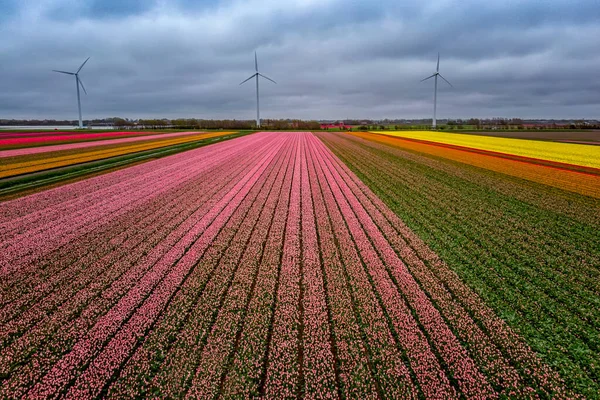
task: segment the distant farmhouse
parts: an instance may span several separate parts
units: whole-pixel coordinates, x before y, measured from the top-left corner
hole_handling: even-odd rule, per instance
[[[330,123],[321,124],[320,126],[322,130],[335,129],[346,130],[350,130],[353,128],[349,125],[347,125],[342,122],[335,122],[337,123],[333,123],[329,124]]]

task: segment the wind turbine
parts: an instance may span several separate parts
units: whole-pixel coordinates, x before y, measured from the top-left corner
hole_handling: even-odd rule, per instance
[[[82,64],[76,72],[71,72],[56,70],[52,70],[55,72],[75,76],[76,82],[77,96],[79,116],[79,129],[83,129],[82,114],[81,109],[80,94],[79,85],[87,96],[87,92],[80,78],[79,77],[79,73],[90,58],[89,56]]]
[[[437,63],[436,72],[430,76],[421,80],[421,82],[425,81],[431,78],[435,78],[434,91],[434,108],[432,128],[436,130],[436,121],[437,101],[437,92],[438,80],[438,76],[441,78],[452,87],[454,86],[439,73],[439,69],[440,55],[438,51],[438,56]]]
[[[255,54],[255,74],[254,74],[239,84],[241,85],[250,80],[253,78],[256,78],[256,99],[257,111],[256,122],[257,128],[260,128],[260,116],[259,93],[259,77],[265,78],[266,79],[276,84],[276,82],[266,76],[259,73],[258,69],[257,56],[256,51]]]

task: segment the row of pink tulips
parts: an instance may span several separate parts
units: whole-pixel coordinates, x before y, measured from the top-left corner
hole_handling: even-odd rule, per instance
[[[260,194],[260,202],[256,210],[251,210],[252,214],[247,214],[248,225],[254,224],[251,235],[243,243],[245,247],[238,261],[238,268],[229,286],[227,295],[223,300],[217,317],[210,332],[206,337],[205,344],[199,358],[191,385],[186,397],[193,398],[216,396],[220,393],[222,380],[227,371],[228,361],[235,350],[235,342],[243,322],[250,298],[254,293],[259,272],[259,263],[263,248],[273,216],[274,209],[283,181],[284,165],[289,155],[286,151],[282,151],[281,156],[271,172],[272,175]]]
[[[124,268],[127,272],[123,277],[112,283],[110,287],[102,287],[95,282],[93,286],[90,295],[94,293],[102,295],[102,302],[95,301],[92,305],[92,307],[85,310],[83,315],[96,315],[103,310],[108,310],[104,306],[110,306],[111,302],[117,300],[127,292],[131,286],[139,280],[146,269],[141,265],[133,263],[134,259],[127,255],[125,259],[120,260],[115,266],[120,267],[111,269],[111,272]],[[191,218],[186,219],[179,228],[177,234],[170,233],[162,242],[154,243],[155,246],[148,246],[145,242],[143,247],[137,250],[149,253],[149,260],[158,258],[167,251],[170,247],[176,243],[183,234],[193,227],[196,218],[199,218],[207,212],[200,210],[192,215]],[[65,310],[73,310],[65,315],[64,312],[58,314],[67,316],[72,315],[75,306],[78,306],[79,302],[77,302],[72,306],[67,306],[61,308]],[[225,192],[221,191],[222,194],[215,197],[215,202],[221,198],[232,187],[229,187]],[[78,300],[83,300],[80,295],[90,292],[87,290],[82,290],[77,297]],[[136,252],[130,254],[139,258],[140,254]],[[73,321],[80,324],[82,317]],[[210,206],[211,202],[202,204],[204,206]],[[37,338],[35,334],[30,336]],[[92,322],[95,320],[91,319],[88,321]],[[90,298],[88,295],[83,298]],[[216,180],[215,182],[220,182],[220,180]],[[55,340],[49,343],[55,343]],[[240,180],[235,180],[236,183]],[[191,196],[189,198],[194,199]]]
[[[331,338],[332,334],[329,319],[325,287],[324,269],[321,260],[318,241],[314,206],[311,187],[315,186],[316,182],[310,180],[308,170],[308,161],[310,157],[308,146],[309,136],[304,136],[301,145],[301,182],[302,270],[301,288],[302,292],[302,329],[303,366],[302,364],[304,386],[303,391],[306,397],[331,399],[337,397],[337,380],[335,368],[334,347]]]
[[[353,236],[365,259],[371,262],[373,280],[381,282],[381,291],[394,291],[390,282],[394,282],[405,301],[396,302],[394,306],[398,308],[396,313],[391,313],[393,320],[398,315],[398,323],[403,325],[403,330],[419,329],[415,322],[405,317],[411,314],[408,307],[412,309],[427,334],[432,340],[438,353],[450,369],[453,378],[457,380],[461,391],[471,397],[491,398],[494,391],[446,324],[437,310],[409,272],[362,206],[329,161],[324,161],[330,168],[327,174],[331,173],[331,179],[339,185],[338,202],[343,196],[353,211],[354,215],[347,214],[348,221],[360,220],[361,229],[358,224],[354,225]],[[368,246],[369,238],[374,246]]]
[[[203,229],[200,237],[192,244],[187,253],[174,265],[170,275],[166,277],[134,315],[119,331],[106,346],[99,355],[95,357],[92,364],[77,380],[67,397],[78,398],[98,395],[103,385],[123,362],[124,358],[135,348],[138,338],[146,336],[148,330],[177,292],[180,286],[184,286],[190,275],[197,271],[200,275],[200,282],[205,281],[210,276],[209,269],[199,269],[195,268],[199,259],[203,258],[204,254],[211,244],[216,240],[219,233],[236,213],[246,200],[251,204],[253,200],[252,193],[263,173],[274,151],[264,157],[266,161],[253,168],[241,182],[245,182],[238,192],[230,198],[226,195],[221,202],[224,208],[220,209],[218,203],[215,219]],[[227,286],[224,281],[215,280],[215,286],[221,291],[225,290]],[[198,303],[207,306],[211,302],[201,298]],[[188,349],[188,354],[195,354],[195,352]],[[260,193],[260,186],[257,187],[256,194]],[[207,293],[206,287],[203,295]],[[210,313],[206,308],[205,313]],[[209,284],[214,281],[210,279]]]
[[[106,363],[120,346],[130,346],[133,333],[141,331],[156,317],[194,264],[198,256],[202,254],[262,172],[269,157],[274,156],[272,150],[238,182],[203,218],[199,220],[185,236],[162,257],[158,261],[133,289],[120,299],[116,306],[99,319],[83,340],[78,341],[71,351],[56,364],[53,368],[31,391],[32,396],[41,395],[45,396],[58,390],[75,378],[80,367],[94,358],[99,361],[92,363],[90,373],[106,371]],[[88,384],[92,391],[98,389],[98,380],[92,379]],[[102,350],[103,346],[112,335],[117,335],[111,340],[111,345]],[[120,329],[123,322],[125,327]]]
[[[392,246],[435,303],[438,308],[457,333],[462,342],[468,343],[469,347],[480,361],[487,375],[491,377],[496,388],[505,387],[505,394],[512,396],[517,395],[517,389],[522,387],[523,383],[517,372],[504,357],[500,350],[493,345],[488,337],[473,320],[460,303],[453,298],[451,294],[427,267],[414,251],[396,231],[380,210],[374,205],[369,197],[365,192],[369,193],[367,188],[359,180],[352,180],[353,176],[339,164],[335,166],[358,198]],[[331,163],[336,163],[336,160],[330,157]],[[400,221],[396,216],[395,220]]]
[[[65,269],[59,269],[53,272],[51,276],[42,276],[36,281],[44,281],[41,285],[35,286],[33,291],[31,291],[31,296],[22,296],[26,292],[25,288],[19,285],[12,285],[18,287],[13,287],[14,291],[22,293],[19,301],[4,307],[3,312],[8,312],[12,310],[23,310],[23,300],[28,299],[34,301],[48,295],[48,293],[44,293],[44,289],[50,290],[60,288],[60,284],[66,279],[69,279],[72,283],[76,273],[83,269],[84,273],[80,275],[80,278],[89,282],[94,277],[90,275],[93,269],[89,268],[88,262],[93,259],[89,252],[85,257],[77,262],[79,268],[75,268],[75,265],[70,265],[68,269],[66,264],[61,267]],[[128,243],[128,245],[116,247],[111,246],[107,246],[107,243],[102,243],[102,248],[109,247],[108,253],[105,257],[109,259],[115,259],[115,251],[120,252],[121,255],[127,255],[127,247],[132,246],[133,245]],[[176,218],[171,214],[166,216],[164,223],[171,223],[179,220],[179,223],[183,222],[189,214],[185,214]],[[155,224],[162,222],[160,220],[156,220],[157,214],[151,214],[143,220],[149,224],[154,224],[157,226],[163,226]],[[74,295],[78,289],[77,286],[72,284],[70,288],[73,288],[74,292],[70,293],[65,293],[64,287],[59,294],[63,297],[69,298],[70,295]],[[110,236],[112,232],[105,232],[102,230],[96,238],[91,238],[99,240],[103,237]],[[139,236],[146,231],[140,229],[134,225],[134,229],[133,232],[137,232]],[[27,319],[22,313],[18,321],[21,326]],[[54,301],[49,301],[53,297],[49,297],[46,302],[40,303],[40,306],[46,306],[50,303],[54,303]],[[100,266],[106,266],[106,259],[98,257]],[[115,228],[120,229],[124,226],[129,226],[122,223],[117,223]],[[49,309],[45,308],[41,314],[44,315],[49,314]],[[58,279],[63,273],[68,275],[61,280]],[[55,260],[57,264],[61,264],[63,258]],[[157,212],[162,209],[159,203],[158,208],[153,211]],[[149,231],[145,235],[141,235],[141,237],[151,237],[147,234],[153,231]],[[180,206],[179,200],[184,200],[185,198],[176,200],[175,203]],[[36,279],[32,282],[27,282],[34,286]],[[188,196],[194,193],[188,193],[183,196]],[[189,210],[195,210],[190,205]],[[135,241],[133,246],[137,245],[138,241]],[[73,253],[72,251],[68,251],[69,255]],[[108,272],[114,272],[110,268]],[[85,242],[80,244],[84,246]],[[93,250],[99,250],[98,247]],[[54,282],[54,285],[48,285]],[[205,199],[208,200],[210,196]],[[92,244],[93,240],[89,243]],[[114,243],[109,244],[114,245]]]
[[[224,397],[255,397],[263,393],[266,361],[269,344],[272,336],[270,329],[274,315],[275,301],[277,295],[281,265],[280,261],[285,238],[285,230],[289,208],[295,153],[295,148],[288,142],[288,152],[284,169],[283,185],[278,198],[271,200],[276,203],[272,222],[264,244],[264,249],[260,261],[259,273],[256,279],[255,295],[250,298],[244,321],[244,328],[240,333],[235,352],[232,356],[229,370],[223,382],[221,391]]]
[[[29,261],[32,256],[38,256],[62,245],[104,223],[135,208],[149,198],[157,197],[191,178],[190,174],[201,173],[207,164],[198,165],[198,161],[205,153],[200,148],[194,157],[189,157],[190,153],[185,153],[187,157],[177,157],[177,163],[169,157],[166,163],[150,162],[114,173],[123,178],[115,183],[111,174],[90,179],[93,183],[100,182],[100,189],[86,182],[67,187],[76,193],[71,199],[68,193],[66,201],[60,201],[47,207],[34,208],[32,212],[23,216],[3,218],[0,226],[5,232],[5,238],[0,248],[6,254],[6,258],[19,261],[8,266],[3,257],[0,261],[0,274],[8,272]],[[5,214],[11,214],[13,210],[29,207],[28,198],[7,203]],[[67,189],[55,190],[47,194],[44,192],[30,197],[39,198],[45,195],[64,194]],[[236,155],[242,148],[236,149],[235,145],[229,144],[224,150]],[[22,232],[23,225],[34,226],[35,228]],[[113,182],[108,185],[102,184],[106,177]],[[91,186],[91,191],[79,192]],[[60,229],[61,235],[51,234]],[[148,185],[149,181],[158,183],[154,185]],[[224,154],[214,154],[213,157],[219,157]],[[208,157],[206,161],[210,163],[212,157]],[[158,164],[162,168],[154,168]]]
[[[388,321],[395,316],[395,320],[410,320],[411,314],[394,313],[394,306],[401,301],[393,291],[389,283],[387,291],[374,290],[374,282],[372,270],[374,259],[364,259],[360,249],[368,243],[356,243],[352,232],[359,229],[349,206],[340,195],[339,189],[328,175],[327,167],[311,141],[311,152],[317,166],[317,174],[338,243],[349,285],[352,290],[357,313],[364,327],[373,367],[373,372],[383,393],[389,393],[391,398],[418,398],[418,391],[413,378],[415,372],[420,383],[425,382],[430,386],[420,385],[426,390],[431,389],[431,393],[425,392],[426,397],[435,393],[441,397],[451,398],[455,392],[420,331],[406,327],[399,332],[392,330]],[[406,355],[414,365],[413,372],[407,368]],[[379,278],[385,277],[380,274]]]
[[[337,158],[331,155],[329,157],[350,185],[377,224],[387,237],[397,253],[404,259],[411,272],[431,298],[460,338],[464,342],[478,364],[490,379],[496,389],[506,395],[514,397],[535,397],[538,391],[552,397],[561,398],[573,396],[565,391],[564,384],[555,372],[542,362],[524,342],[469,288],[463,283],[453,271],[430,249],[374,194]],[[359,154],[361,149],[355,148],[354,153]],[[526,370],[526,375],[516,375]],[[377,168],[387,168],[381,164]],[[368,161],[366,155],[363,160]]]
[[[318,180],[314,157],[308,157],[307,162],[312,197],[322,263],[326,285],[328,310],[330,315],[332,349],[335,353],[335,357],[339,366],[337,373],[340,395],[345,398],[368,399],[376,399],[382,397],[382,390],[386,390],[391,394],[404,394],[409,398],[412,394],[407,391],[397,392],[392,388],[384,386],[382,381],[377,381],[374,376],[373,359],[377,360],[377,355],[370,355],[368,349],[370,344],[376,344],[375,340],[369,340],[365,343],[361,340],[352,340],[374,332],[373,326],[361,326],[359,319],[354,310],[358,306],[353,303],[353,296],[335,239],[334,228],[331,223],[329,213],[325,205],[325,199]],[[385,348],[377,348],[377,352]],[[392,340],[388,345],[393,343],[393,339],[387,335]]]
[[[204,340],[226,294],[228,285],[239,263],[239,258],[262,204],[263,199],[258,198],[265,184],[266,174],[257,183],[249,193],[207,251],[194,272],[194,279],[186,283],[180,297],[175,299],[176,305],[170,307],[178,317],[183,312],[187,320],[174,330],[169,328],[173,319],[167,315],[150,337],[150,347],[142,346],[140,356],[145,357],[153,357],[156,353],[163,354],[163,360],[159,373],[154,376],[152,373],[140,374],[135,363],[127,365],[124,373],[130,378],[124,380],[125,384],[120,383],[110,390],[114,393],[119,393],[129,387],[148,386],[144,380],[153,382],[149,386],[169,396],[180,397],[185,384],[190,382],[201,351]],[[163,332],[177,337],[172,340],[172,346],[168,348],[159,339]],[[197,300],[191,301],[190,296],[198,296]],[[135,382],[131,385],[127,384],[128,379]],[[274,167],[269,166],[269,172]]]

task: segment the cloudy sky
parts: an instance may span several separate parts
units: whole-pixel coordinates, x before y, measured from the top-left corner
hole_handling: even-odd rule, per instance
[[[254,50],[258,52],[260,71],[279,83],[261,82],[261,101],[264,118],[336,119],[341,118],[410,118],[431,117],[433,81],[418,82],[433,72],[438,50],[441,54],[441,72],[455,87],[440,83],[438,117],[600,118],[600,3],[596,0],[351,0],[0,0],[0,118],[76,118],[75,78],[50,72],[54,69],[75,70],[90,55],[91,59],[80,74],[89,94],[82,99],[84,118],[119,116],[132,118],[155,117],[181,117],[253,119],[254,115],[254,85],[237,85],[254,71]]]

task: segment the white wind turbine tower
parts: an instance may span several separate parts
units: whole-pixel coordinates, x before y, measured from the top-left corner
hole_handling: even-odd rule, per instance
[[[56,70],[52,70],[55,72],[75,76],[76,82],[77,96],[79,116],[79,128],[82,129],[83,127],[81,107],[79,85],[87,96],[87,92],[80,78],[79,77],[79,73],[84,66],[86,64],[90,57],[88,57],[79,68],[75,73],[71,72]]]
[[[276,82],[275,81],[260,73],[259,72],[258,70],[257,55],[255,51],[255,74],[254,74],[239,84],[241,85],[250,80],[253,78],[256,78],[256,99],[257,113],[256,120],[257,128],[260,128],[260,116],[259,93],[259,77],[261,77],[266,79],[276,84]]]
[[[438,80],[438,76],[441,78],[452,87],[454,86],[440,74],[439,71],[440,54],[438,53],[436,72],[430,76],[421,80],[421,82],[425,81],[431,78],[435,78],[434,91],[434,111],[433,115],[432,128],[436,130],[436,122],[437,100],[437,92]]]

